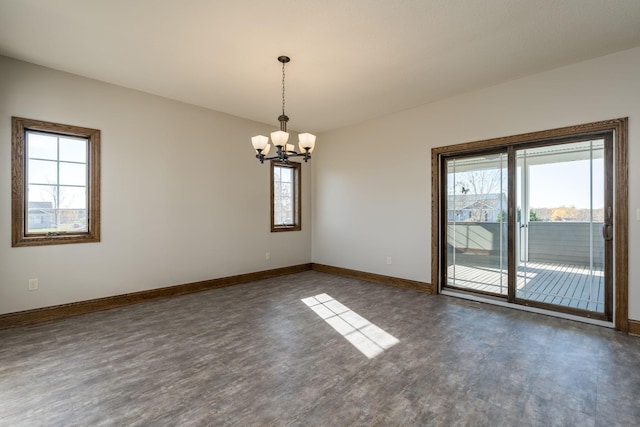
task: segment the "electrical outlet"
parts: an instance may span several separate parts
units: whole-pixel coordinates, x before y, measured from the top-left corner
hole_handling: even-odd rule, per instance
[[[270,252],[266,252],[265,257],[266,260],[270,260],[271,257]]]
[[[28,285],[30,291],[34,291],[39,289],[39,285],[37,277],[33,279],[29,279]]]
[[[388,256],[390,257],[387,257],[387,265],[391,265],[392,263],[392,257]]]

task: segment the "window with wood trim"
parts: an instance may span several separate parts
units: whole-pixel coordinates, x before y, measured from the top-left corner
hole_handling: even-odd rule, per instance
[[[301,230],[301,187],[300,182],[301,164],[296,162],[285,163],[272,161],[271,164],[271,232]]]
[[[22,118],[12,117],[12,247],[75,243],[100,242],[100,203],[99,168],[100,130]]]

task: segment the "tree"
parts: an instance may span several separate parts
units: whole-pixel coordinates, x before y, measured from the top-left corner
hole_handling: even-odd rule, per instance
[[[51,184],[47,186],[38,186],[41,199],[52,202],[52,212],[54,220],[55,229],[59,230],[63,221],[63,217],[62,206],[70,206],[73,202],[75,198],[74,194],[65,193],[60,190],[60,187],[54,184]],[[78,215],[78,211],[68,213],[67,217],[74,216],[74,220]]]
[[[503,176],[502,169],[498,168],[486,168],[473,170],[456,174],[456,179],[455,186],[460,188],[455,209],[459,210],[463,209],[469,212],[469,217],[465,219],[468,221],[486,221],[491,213],[500,208],[499,204],[502,199],[501,194]],[[502,213],[498,212],[498,218]]]
[[[550,219],[554,221],[574,220],[579,217],[579,213],[575,206],[565,207],[567,206],[562,206],[557,208],[552,211]]]
[[[461,186],[461,192],[464,194],[470,193],[473,195],[484,195],[499,192],[501,185],[502,173],[501,169],[482,169],[478,170],[475,170],[461,174],[460,178],[456,183]]]
[[[535,221],[542,221],[543,219],[539,217],[539,216],[535,211],[530,209],[529,214],[529,220],[530,222]],[[516,214],[516,221],[520,223],[521,215],[521,210],[522,209],[518,208]]]

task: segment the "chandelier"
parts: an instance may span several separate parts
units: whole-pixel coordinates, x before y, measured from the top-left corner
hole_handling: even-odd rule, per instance
[[[290,119],[285,113],[285,64],[291,61],[288,56],[280,56],[276,59],[282,63],[282,113],[278,118],[280,125],[280,130],[271,132],[271,140],[277,151],[276,155],[271,157],[266,157],[270,151],[271,145],[268,137],[262,135],[258,135],[251,138],[253,147],[256,151],[256,156],[262,164],[266,160],[276,160],[287,163],[289,158],[296,157],[303,157],[306,163],[310,158],[315,145],[316,136],[309,133],[303,133],[299,134],[299,144],[300,152],[295,151],[294,144],[288,144],[289,133],[287,131],[287,123]]]

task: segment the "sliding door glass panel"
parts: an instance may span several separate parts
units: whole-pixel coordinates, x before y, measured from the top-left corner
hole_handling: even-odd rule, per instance
[[[446,164],[447,196],[446,200],[447,224],[447,265],[445,286],[499,295],[508,295],[507,276],[507,213],[508,209],[507,168],[507,153],[447,159]]]
[[[516,150],[516,223],[516,298],[604,313],[604,249],[603,226],[606,214],[605,205],[604,140],[594,140],[526,149]]]

